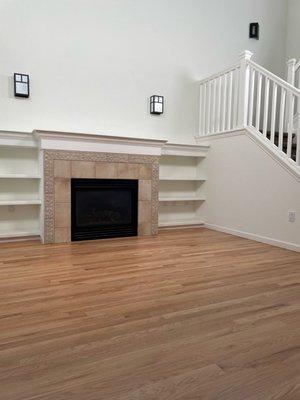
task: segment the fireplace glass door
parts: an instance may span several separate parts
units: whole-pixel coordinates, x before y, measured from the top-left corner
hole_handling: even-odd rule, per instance
[[[138,180],[102,179],[71,179],[71,200],[72,218],[71,225],[72,241],[85,240],[126,236],[137,236],[138,196]]]

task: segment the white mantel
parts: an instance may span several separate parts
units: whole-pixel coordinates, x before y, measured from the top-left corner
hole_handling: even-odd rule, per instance
[[[148,139],[144,139],[128,137],[112,136],[90,133],[76,133],[52,131],[34,130],[34,136],[38,139],[40,150],[56,150],[79,151],[95,152],[116,153],[135,154],[161,156],[162,152],[162,148],[167,141],[166,140]]]

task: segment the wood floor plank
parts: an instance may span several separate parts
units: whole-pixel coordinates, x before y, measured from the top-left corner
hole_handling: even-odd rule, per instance
[[[195,400],[280,400],[300,400],[300,257],[298,253],[202,228],[164,231],[156,237],[128,238],[63,244],[43,245],[37,242],[0,243],[0,400],[7,400]]]

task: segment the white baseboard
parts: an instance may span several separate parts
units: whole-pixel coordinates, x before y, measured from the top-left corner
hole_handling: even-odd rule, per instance
[[[300,245],[299,245],[295,243],[282,241],[268,237],[258,235],[233,229],[227,227],[216,225],[205,223],[206,228],[226,233],[241,237],[252,240],[279,247],[298,252],[300,252]]]

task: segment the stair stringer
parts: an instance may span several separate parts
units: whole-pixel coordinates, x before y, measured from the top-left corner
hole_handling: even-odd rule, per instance
[[[243,128],[237,128],[230,130],[224,131],[219,133],[215,133],[210,135],[196,136],[195,137],[197,144],[208,144],[209,146],[211,140],[227,137],[237,136],[245,134],[259,146],[271,157],[294,177],[296,181],[300,182],[300,166],[298,167],[292,160],[288,158],[284,152],[279,150],[277,146],[273,144],[270,140],[266,138],[259,132],[253,127],[248,126]]]

